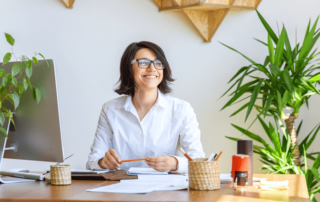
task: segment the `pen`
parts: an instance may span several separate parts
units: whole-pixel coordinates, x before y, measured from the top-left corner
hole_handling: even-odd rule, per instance
[[[187,157],[189,161],[193,161],[193,159],[181,148],[180,147],[180,151]]]
[[[143,158],[139,159],[132,159],[126,160],[122,160],[121,163],[125,162],[138,161],[144,161],[148,159],[146,158]]]
[[[215,161],[219,160],[219,159],[223,153],[222,151],[221,151],[215,160]]]

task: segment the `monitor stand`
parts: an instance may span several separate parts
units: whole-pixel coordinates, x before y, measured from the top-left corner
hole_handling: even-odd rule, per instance
[[[12,147],[6,148],[5,148],[7,140],[7,139],[4,135],[0,133],[0,171],[1,169],[1,165],[3,161],[4,152],[7,150],[17,150],[17,148],[13,145],[10,146]],[[2,176],[1,174],[0,179],[0,183],[6,184],[13,183],[30,182],[34,182],[35,180],[21,178],[6,176]],[[3,126],[7,128],[7,134],[9,134],[9,129],[11,121],[6,120],[4,125]]]

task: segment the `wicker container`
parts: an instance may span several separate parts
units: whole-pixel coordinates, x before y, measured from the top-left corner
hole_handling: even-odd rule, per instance
[[[199,190],[213,190],[220,189],[220,165],[219,161],[207,161],[207,158],[203,159],[196,159],[193,161],[189,161],[188,166],[189,187],[190,189]]]
[[[64,165],[51,165],[51,171],[50,169],[51,177],[51,184],[54,185],[70,185],[71,183],[71,174],[70,165],[68,164]]]

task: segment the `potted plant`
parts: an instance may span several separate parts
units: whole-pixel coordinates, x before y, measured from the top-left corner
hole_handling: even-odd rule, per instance
[[[7,52],[4,56],[2,65],[4,65],[10,61],[14,57],[16,61],[12,66],[11,72],[6,72],[4,69],[0,68],[0,78],[2,78],[0,89],[0,100],[1,98],[0,107],[0,131],[3,135],[7,137],[7,132],[3,125],[5,121],[5,118],[7,118],[14,124],[12,112],[11,110],[4,107],[3,103],[7,101],[13,104],[15,109],[19,106],[20,95],[29,88],[31,88],[32,95],[34,99],[36,99],[38,103],[41,99],[41,93],[39,89],[31,84],[30,79],[32,75],[32,64],[37,65],[38,61],[37,56],[41,56],[45,60],[44,56],[40,53],[35,53],[35,55],[30,58],[24,55],[18,58],[14,53],[13,48],[15,40],[10,34],[5,33],[5,37],[7,41],[12,47],[11,52]]]
[[[261,161],[265,164],[262,169],[267,169],[274,173],[301,173],[305,174],[310,196],[315,200],[313,194],[320,192],[320,187],[316,185],[319,181],[319,175],[318,170],[320,163],[319,151],[307,154],[306,151],[312,143],[316,136],[320,128],[316,126],[303,141],[298,144],[297,137],[302,124],[302,121],[296,130],[294,121],[298,117],[300,109],[303,105],[308,105],[308,101],[314,94],[320,94],[320,92],[315,86],[320,83],[320,66],[313,64],[316,58],[320,56],[313,48],[315,44],[320,36],[320,32],[316,28],[318,20],[311,26],[310,21],[302,44],[297,44],[292,48],[284,25],[281,32],[278,37],[258,11],[256,12],[268,33],[268,43],[257,40],[268,48],[269,54],[266,58],[263,64],[257,63],[238,51],[224,44],[223,45],[240,54],[248,60],[251,64],[240,69],[231,79],[229,83],[233,82],[232,86],[221,96],[225,96],[236,85],[235,90],[228,95],[232,98],[223,106],[222,110],[238,102],[245,102],[245,104],[235,111],[231,116],[238,114],[242,110],[247,109],[245,120],[246,120],[254,107],[258,112],[257,118],[264,129],[273,146],[270,145],[258,135],[238,126],[232,125],[237,129],[250,138],[261,143],[263,147],[255,145],[253,150],[260,155]],[[262,120],[261,116],[269,116],[274,117],[275,123],[275,128],[270,122],[268,125]],[[307,167],[306,160],[308,158],[314,160],[314,165],[311,170]],[[243,84],[243,80],[248,77],[252,80]],[[258,72],[263,76],[255,76],[252,74]],[[303,156],[305,163],[301,163],[300,156]],[[290,110],[289,114],[284,113],[284,109]],[[236,138],[227,137],[230,139],[237,140]],[[284,120],[286,128],[282,125]],[[282,131],[282,139],[279,131]],[[259,99],[262,102],[255,102]],[[313,155],[317,155],[316,159]]]

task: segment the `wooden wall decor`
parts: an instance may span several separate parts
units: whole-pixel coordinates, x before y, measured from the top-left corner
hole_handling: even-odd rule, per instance
[[[62,1],[65,5],[66,7],[72,9],[73,7],[73,3],[74,5],[75,0],[62,0]]]
[[[171,11],[181,11],[190,21],[197,30],[205,42],[210,42],[213,36],[222,22],[225,17],[230,10],[254,10],[258,7],[262,0],[153,0],[158,7],[160,12]]]

